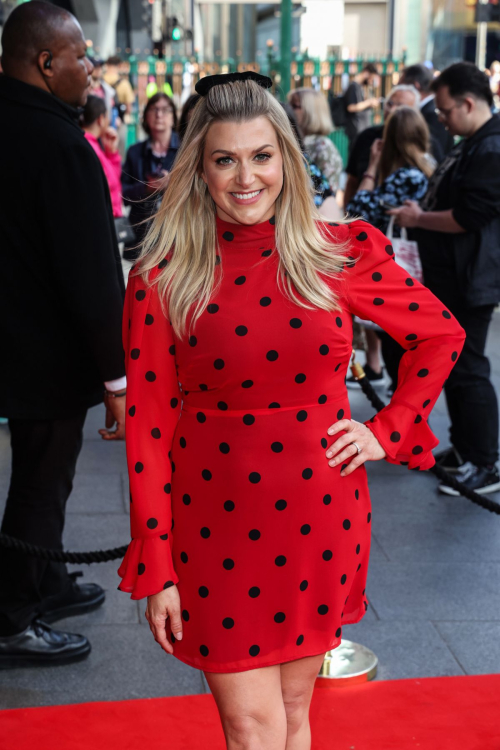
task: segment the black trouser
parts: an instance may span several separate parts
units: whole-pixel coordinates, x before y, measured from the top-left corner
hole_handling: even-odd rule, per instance
[[[398,384],[398,371],[400,361],[405,351],[403,347],[388,334],[384,331],[376,332],[381,340],[382,354],[385,366],[391,380],[391,386],[395,390]]]
[[[86,410],[82,410],[72,418],[51,420],[9,419],[12,451],[12,472],[8,497],[1,529],[3,533],[43,547],[61,549],[67,499],[71,493],[77,459],[81,449]],[[47,597],[64,592],[71,582],[65,564],[47,561],[0,548],[0,636],[7,636],[23,631],[40,611],[40,603]]]

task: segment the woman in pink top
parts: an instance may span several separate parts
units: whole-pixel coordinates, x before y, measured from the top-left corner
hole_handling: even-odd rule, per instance
[[[100,161],[107,179],[110,192],[113,214],[115,218],[122,216],[121,176],[121,160],[118,151],[118,137],[116,131],[109,126],[109,118],[104,100],[94,95],[89,95],[80,120],[86,138],[96,153]]]

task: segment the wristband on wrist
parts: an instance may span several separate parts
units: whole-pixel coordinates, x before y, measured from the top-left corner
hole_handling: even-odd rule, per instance
[[[364,173],[362,176],[362,179],[367,178],[371,179],[372,180],[375,182],[376,178],[372,175],[368,173]]]
[[[104,391],[104,395],[111,398],[115,398],[122,397],[126,396],[126,389],[124,390],[115,392],[106,390]]]

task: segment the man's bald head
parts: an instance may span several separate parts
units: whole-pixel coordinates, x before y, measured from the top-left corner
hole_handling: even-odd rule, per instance
[[[77,22],[71,13],[52,4],[41,0],[32,0],[31,2],[22,4],[13,10],[5,23],[2,35],[2,65],[6,74],[13,67],[35,65],[39,54],[43,50],[51,48],[61,35],[64,26],[68,21]]]
[[[92,65],[86,56],[86,45],[82,30],[76,18],[69,12],[43,0],[34,0],[16,7],[9,16],[5,24],[2,35],[2,65],[5,75],[38,87],[56,96],[72,106],[81,106],[85,104]]]

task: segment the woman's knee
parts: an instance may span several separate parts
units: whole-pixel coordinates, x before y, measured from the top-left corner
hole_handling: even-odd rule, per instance
[[[309,690],[306,691],[300,691],[283,694],[283,700],[287,724],[288,732],[298,731],[308,720],[311,695]]]
[[[230,748],[245,750],[264,750],[264,748],[272,748],[278,750],[284,750],[286,742],[287,728],[286,716],[284,712],[258,711],[244,712],[226,714],[222,717],[223,729]]]

